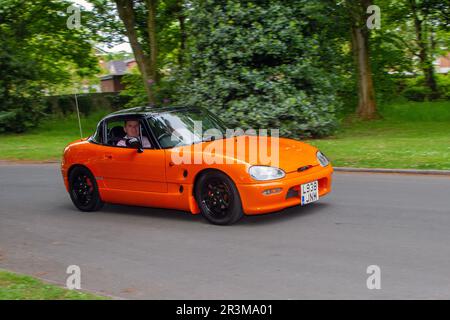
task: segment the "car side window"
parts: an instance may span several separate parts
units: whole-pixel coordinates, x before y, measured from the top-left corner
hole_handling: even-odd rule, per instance
[[[122,120],[111,120],[106,122],[106,136],[107,134],[106,144],[112,146],[116,146],[118,142],[124,138],[126,134],[124,130],[124,121]]]
[[[100,123],[97,127],[97,128],[94,134],[90,137],[89,141],[93,141],[91,142],[102,144],[103,142],[103,123]]]

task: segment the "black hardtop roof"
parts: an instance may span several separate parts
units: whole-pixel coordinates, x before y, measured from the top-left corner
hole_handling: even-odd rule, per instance
[[[137,115],[142,116],[146,116],[157,115],[157,114],[170,112],[188,110],[199,110],[200,108],[187,107],[179,106],[166,106],[162,107],[154,106],[142,106],[138,107],[135,107],[127,109],[120,110],[107,115],[102,120],[102,121],[111,117],[120,116],[135,116]]]

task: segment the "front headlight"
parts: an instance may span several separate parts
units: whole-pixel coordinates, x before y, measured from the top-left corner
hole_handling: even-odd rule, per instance
[[[281,169],[275,167],[265,166],[254,166],[250,167],[248,172],[253,179],[258,180],[270,180],[282,178],[285,176],[285,172]]]
[[[325,166],[329,165],[329,161],[327,157],[320,151],[317,151],[316,156],[318,161],[322,167],[327,167]]]

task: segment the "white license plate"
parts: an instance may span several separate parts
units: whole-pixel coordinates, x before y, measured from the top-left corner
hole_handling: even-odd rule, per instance
[[[305,205],[318,200],[319,198],[319,190],[318,181],[315,181],[311,182],[300,185],[300,189],[301,205]]]

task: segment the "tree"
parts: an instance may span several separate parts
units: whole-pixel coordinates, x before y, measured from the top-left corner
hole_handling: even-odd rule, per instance
[[[42,115],[41,110],[40,97],[54,85],[67,81],[70,77],[72,70],[76,69],[79,75],[88,75],[96,72],[97,60],[93,54],[90,42],[94,37],[89,28],[69,29],[67,25],[68,14],[66,9],[72,4],[66,1],[57,1],[3,0],[0,9],[0,42],[2,49],[0,53],[0,114],[1,130],[6,131],[22,131],[37,124]]]
[[[436,29],[444,26],[448,27],[448,16],[450,13],[450,4],[441,1],[429,0],[408,0],[407,4],[411,12],[410,16],[414,23],[414,27],[416,38],[416,42],[418,49],[417,55],[420,60],[420,65],[426,80],[426,84],[431,91],[434,97],[438,97],[439,95],[435,74],[433,62],[433,52],[436,49],[435,36]]]
[[[182,64],[181,51],[185,48],[186,35],[184,31],[185,20],[184,15],[184,0],[147,0],[143,1],[131,0],[113,0],[114,7],[111,6],[111,1],[105,0],[90,0],[95,7],[97,19],[103,19],[101,29],[107,33],[106,40],[122,41],[124,36],[128,39],[137,63],[142,82],[142,87],[146,93],[146,100],[153,105],[160,100],[157,94],[157,89],[163,76],[161,70],[175,61]],[[117,12],[120,19],[119,23],[114,17]]]
[[[375,92],[372,75],[370,48],[370,32],[366,24],[368,16],[366,12],[367,8],[372,4],[372,0],[344,0],[342,8],[343,10],[342,15],[349,17],[350,25],[351,42],[356,71],[356,75],[358,91],[358,101],[356,110],[356,114],[363,119],[373,119],[377,117],[377,110],[376,105]]]
[[[158,45],[156,41],[156,0],[145,0],[145,8],[147,12],[147,17],[146,22],[148,35],[149,53],[145,52],[141,43],[140,44],[138,33],[136,29],[137,21],[135,4],[133,0],[115,0],[119,15],[124,24],[126,30],[126,34],[129,40],[138,66],[143,79],[144,84],[150,104],[155,104],[155,98],[152,90],[151,85],[158,82],[157,61]]]
[[[440,93],[433,64],[434,60],[438,54],[445,54],[449,48],[450,5],[448,2],[435,0],[378,0],[377,3],[382,7],[383,17],[383,31],[386,41],[390,41],[397,49],[403,51],[402,59],[409,62],[409,71],[417,74],[417,70],[423,74],[423,83],[424,87],[430,93],[426,96],[431,99],[439,97]]]

